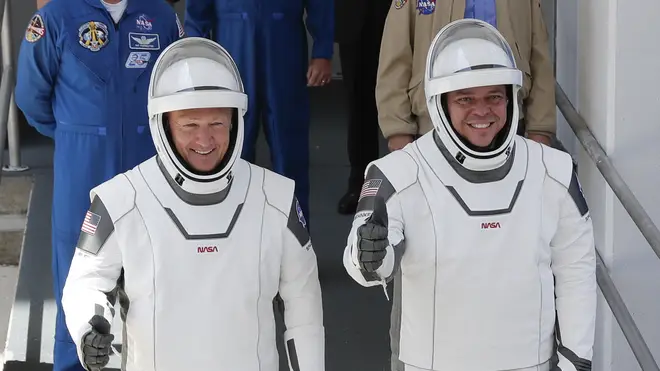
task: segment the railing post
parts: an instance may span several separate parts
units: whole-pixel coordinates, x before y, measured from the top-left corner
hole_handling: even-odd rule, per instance
[[[10,71],[7,75],[11,82],[8,119],[7,124],[7,134],[9,150],[9,162],[8,166],[3,167],[3,171],[15,172],[27,170],[27,167],[21,166],[20,139],[18,120],[18,114],[14,99],[14,78],[12,45],[11,30],[11,8],[10,6],[11,0],[4,0],[4,8],[0,38],[2,53],[3,70],[7,69]],[[0,146],[4,152],[4,141]]]

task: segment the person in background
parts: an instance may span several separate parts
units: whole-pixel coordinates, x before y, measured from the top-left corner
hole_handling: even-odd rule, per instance
[[[95,186],[153,156],[156,152],[150,135],[146,108],[147,90],[152,65],[163,49],[183,35],[183,29],[172,7],[162,0],[65,0],[47,2],[32,16],[26,29],[19,53],[15,94],[16,103],[30,125],[42,134],[54,140],[54,185],[52,211],[52,263],[55,301],[58,307],[55,332],[54,371],[83,370],[76,353],[76,348],[67,329],[61,305],[62,291],[89,203],[89,191]]]
[[[228,50],[237,63],[251,103],[246,118],[243,158],[254,163],[257,136],[262,122],[269,147],[273,169],[278,173],[296,181],[296,194],[309,223],[309,136],[310,114],[308,86],[324,86],[331,81],[331,62],[334,46],[334,10],[333,1],[323,0],[258,0],[246,1],[224,0],[187,0],[184,26],[188,36],[210,37]],[[309,63],[308,42],[306,28],[311,35],[313,44]]]
[[[519,97],[522,103],[520,133],[538,142],[550,145],[556,131],[556,112],[554,92],[555,81],[546,28],[542,16],[540,0],[394,0],[386,22],[381,50],[376,93],[380,127],[387,140],[390,150],[398,150],[433,128],[424,100],[423,76],[426,63],[426,55],[432,36],[449,22],[464,18],[476,18],[492,24],[501,32],[510,44],[519,68],[523,71],[524,82]]]
[[[391,2],[386,0],[365,0],[361,1],[345,0],[335,0],[336,27],[335,39],[338,43],[344,86],[346,90],[349,112],[347,132],[347,148],[350,165],[350,171],[346,192],[338,202],[338,213],[343,214],[351,214],[355,212],[367,164],[379,157],[379,136],[378,115],[375,98],[375,90],[379,56],[384,24]]]

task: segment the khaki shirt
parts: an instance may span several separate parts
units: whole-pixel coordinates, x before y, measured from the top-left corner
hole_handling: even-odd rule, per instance
[[[452,21],[464,18],[465,0],[436,0],[436,10],[430,15],[419,14],[416,0],[393,0],[387,17],[381,46],[376,95],[380,128],[386,138],[399,134],[424,134],[433,128],[426,106],[423,81],[427,54],[434,37],[442,28]],[[556,134],[555,82],[546,29],[542,16],[540,0],[496,0],[497,23],[498,29],[511,46],[519,69],[524,72],[524,82],[519,96],[523,103],[521,113],[525,120],[528,132]]]

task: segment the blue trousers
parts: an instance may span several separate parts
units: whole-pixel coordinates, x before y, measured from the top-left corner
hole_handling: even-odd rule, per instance
[[[61,302],[62,292],[75,250],[77,239],[77,233],[69,234],[67,236],[53,228],[52,237],[52,266],[55,298],[57,306],[57,313],[55,335],[55,342],[53,360],[54,364],[53,371],[85,371],[80,362],[77,354],[76,345],[74,344],[65,322],[65,317]],[[55,221],[52,226],[55,227]]]
[[[245,138],[242,157],[246,160],[254,163],[256,141],[261,123],[270,149],[270,155],[274,171],[296,181],[295,192],[308,223],[310,218],[309,203],[309,131],[310,113],[306,74],[308,66],[307,35],[302,19],[282,14],[272,14],[266,19],[258,20],[252,19],[245,13],[229,13],[220,16],[214,33],[216,41],[228,50],[238,66],[249,100],[245,123]]]

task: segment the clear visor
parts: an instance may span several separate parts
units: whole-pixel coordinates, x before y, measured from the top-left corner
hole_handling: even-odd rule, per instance
[[[206,108],[227,107],[239,109],[241,116],[247,111],[247,99],[238,69],[232,58],[224,48],[212,41],[203,38],[191,37],[177,41],[166,48],[156,62],[151,77],[149,93],[148,115],[152,117],[167,112],[195,108]],[[218,71],[210,76],[204,71]]]
[[[478,86],[509,85],[520,86],[522,82],[522,74],[516,67],[515,58],[510,47],[506,41],[494,27],[483,21],[472,19],[466,19],[450,23],[438,33],[431,44],[427,60],[425,82],[425,92],[427,100],[445,93]]]
[[[516,68],[515,58],[509,45],[501,35],[491,24],[475,19],[466,19],[449,24],[436,35],[431,46],[427,61],[427,77],[433,79],[447,76],[456,73],[468,70],[481,69],[491,67]],[[434,63],[439,57],[452,59],[443,61],[444,68],[437,68]],[[465,43],[457,43],[464,39]],[[465,46],[473,46],[476,48],[469,48]]]
[[[233,59],[226,50],[217,44],[206,39],[197,37],[187,37],[171,45],[163,51],[155,63],[151,77],[150,92],[150,96],[154,97],[156,81],[160,81],[163,73],[171,66],[177,62],[185,59],[196,58],[201,58],[208,59],[223,65],[237,77],[237,81],[242,93],[244,90],[239,71]]]

